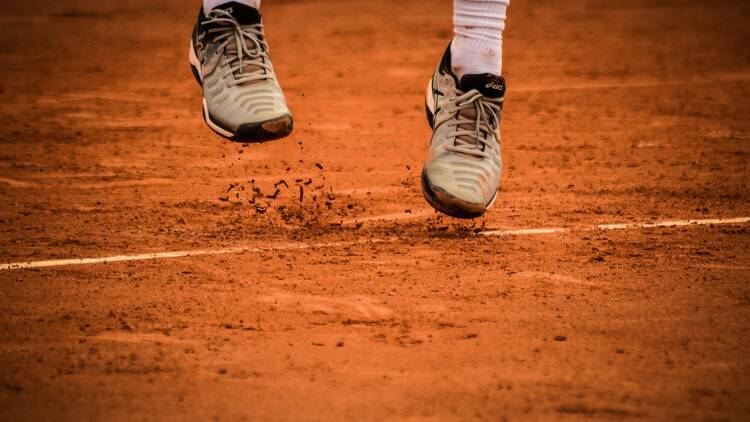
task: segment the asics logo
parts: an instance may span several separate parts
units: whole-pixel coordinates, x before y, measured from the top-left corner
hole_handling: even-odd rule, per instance
[[[490,81],[485,86],[485,88],[490,88],[496,90],[501,90],[502,88],[502,84]]]

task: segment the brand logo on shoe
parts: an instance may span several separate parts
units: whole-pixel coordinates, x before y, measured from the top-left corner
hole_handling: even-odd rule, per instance
[[[495,82],[489,81],[485,86],[485,88],[488,88],[496,90],[502,90],[502,84]]]
[[[227,7],[229,8],[223,9],[223,10],[228,13],[231,14],[233,13],[233,8],[231,7]]]

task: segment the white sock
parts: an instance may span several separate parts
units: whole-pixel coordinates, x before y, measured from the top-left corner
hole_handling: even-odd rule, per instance
[[[204,14],[208,15],[209,12],[215,7],[233,0],[230,0],[203,0],[203,6]],[[238,3],[244,4],[250,6],[259,10],[260,6],[261,0],[234,0]]]
[[[502,33],[505,27],[506,10],[511,0],[454,0],[454,36],[451,47],[452,64],[453,70],[459,78],[466,74],[480,74],[489,73],[495,75],[502,75]]]

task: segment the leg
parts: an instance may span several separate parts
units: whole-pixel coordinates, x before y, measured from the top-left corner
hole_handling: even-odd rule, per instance
[[[453,64],[453,69],[459,78],[466,74],[481,74],[488,73],[496,75],[502,75],[502,33],[505,27],[506,11],[510,0],[454,0],[454,36],[451,49]]]

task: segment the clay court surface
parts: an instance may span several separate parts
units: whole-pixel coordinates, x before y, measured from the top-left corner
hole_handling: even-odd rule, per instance
[[[253,420],[405,419],[422,420],[748,420],[750,416],[750,218],[750,6],[744,1],[513,1],[505,37],[505,73],[509,87],[503,119],[503,181],[498,201],[485,218],[470,222],[439,217],[422,198],[418,180],[430,133],[423,112],[424,87],[452,33],[450,1],[264,1],[263,10],[274,62],[296,120],[291,138],[249,146],[220,139],[204,125],[200,112],[200,94],[187,65],[187,47],[199,1],[36,1],[4,3],[0,36],[0,298],[0,419],[7,420]],[[124,262],[64,261],[127,255]],[[30,263],[35,268],[9,268],[12,263]]]

